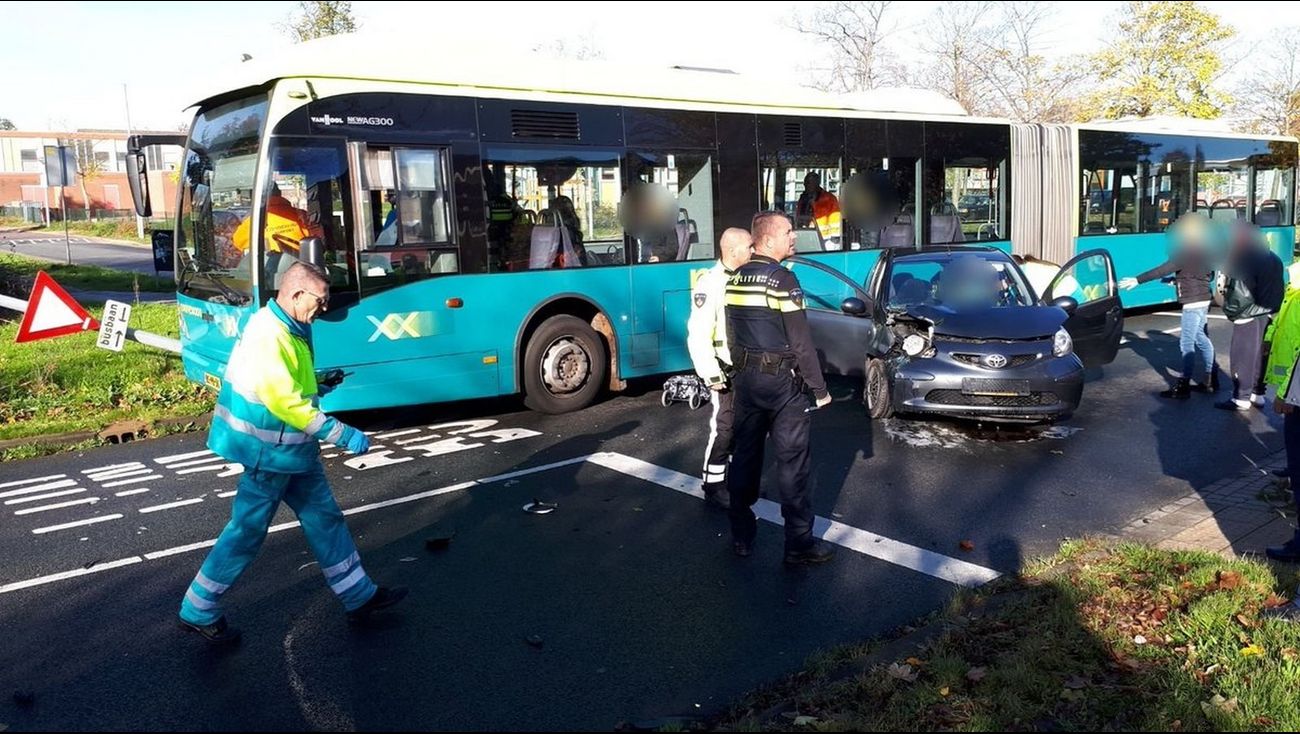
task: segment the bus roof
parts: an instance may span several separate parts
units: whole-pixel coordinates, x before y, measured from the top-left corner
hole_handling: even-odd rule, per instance
[[[328,78],[439,85],[456,94],[474,93],[489,97],[491,90],[620,99],[682,103],[683,108],[699,105],[771,108],[776,111],[827,113],[850,111],[877,113],[907,119],[930,118],[1008,123],[1007,119],[972,119],[959,104],[929,90],[880,90],[852,95],[838,95],[722,70],[691,67],[630,66],[602,61],[555,60],[536,55],[486,54],[482,48],[430,43],[427,38],[408,43],[392,33],[356,33],[317,39],[263,54],[234,65],[226,74],[214,73],[210,87],[195,105],[237,90],[261,86],[283,78]]]
[[[1296,138],[1284,136],[1244,133],[1233,130],[1229,119],[1204,119],[1173,116],[1152,116],[1150,117],[1127,117],[1114,120],[1096,120],[1076,125],[1079,129],[1136,133],[1148,133],[1271,140],[1297,142]]]

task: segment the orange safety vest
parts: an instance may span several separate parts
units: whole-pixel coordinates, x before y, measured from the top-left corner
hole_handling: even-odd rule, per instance
[[[304,212],[293,207],[287,199],[281,196],[272,196],[267,203],[265,230],[265,243],[268,252],[297,252],[299,241],[313,234],[313,228]],[[232,236],[232,244],[241,252],[247,252],[250,244],[251,217],[241,222]]]
[[[812,204],[812,215],[817,228],[822,238],[827,239],[840,236],[842,231],[842,217],[839,202],[836,196],[825,190],[822,190]]]

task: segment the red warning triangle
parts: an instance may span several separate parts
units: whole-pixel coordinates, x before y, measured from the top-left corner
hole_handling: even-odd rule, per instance
[[[82,306],[47,274],[42,270],[37,275],[26,310],[15,340],[19,343],[60,336],[99,328],[99,323]]]

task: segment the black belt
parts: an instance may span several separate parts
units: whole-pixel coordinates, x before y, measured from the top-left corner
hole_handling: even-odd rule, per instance
[[[789,354],[751,351],[746,350],[741,354],[735,367],[737,371],[749,368],[754,368],[768,374],[777,374],[785,370],[793,370],[797,368],[797,360],[795,356]]]

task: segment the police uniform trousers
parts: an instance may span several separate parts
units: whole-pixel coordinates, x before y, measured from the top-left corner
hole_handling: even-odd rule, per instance
[[[359,556],[343,515],[331,491],[322,466],[318,461],[311,471],[300,474],[285,474],[248,470],[240,477],[231,517],[186,593],[179,614],[184,621],[198,625],[212,624],[221,617],[220,599],[258,554],[280,502],[285,502],[297,515],[304,534],[327,582],[348,612],[361,607],[376,593],[377,587],[362,568]]]
[[[710,390],[711,414],[709,424],[710,431],[705,451],[705,463],[703,473],[703,489],[707,495],[712,495],[726,488],[728,465],[733,450],[734,436],[734,389],[730,385],[722,390]]]
[[[756,360],[737,372],[734,380],[735,444],[728,480],[730,499],[730,518],[733,540],[752,544],[757,531],[756,518],[751,508],[758,501],[766,438],[770,434],[776,455],[777,499],[781,504],[785,530],[786,551],[802,551],[813,545],[812,528],[814,518],[807,483],[810,466],[809,440],[810,432],[810,416],[806,411],[811,405],[803,390],[803,384],[788,367],[778,368],[774,374],[762,371]]]

